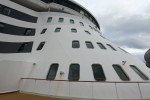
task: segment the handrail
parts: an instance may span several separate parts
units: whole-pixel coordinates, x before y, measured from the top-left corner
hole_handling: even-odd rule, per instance
[[[21,80],[25,79],[34,80],[39,80],[52,81],[58,81],[71,82],[91,82],[104,83],[150,83],[150,81],[145,81],[141,82],[133,81],[134,82],[128,81],[76,81],[62,80],[49,80],[45,79],[33,78],[21,78]]]

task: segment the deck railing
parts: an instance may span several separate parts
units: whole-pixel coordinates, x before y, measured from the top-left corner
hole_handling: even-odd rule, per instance
[[[75,98],[94,99],[103,99],[101,100],[110,99],[110,100],[113,99],[118,100],[123,99],[132,100],[130,99],[141,100],[150,100],[150,82],[148,81],[139,82],[133,81],[134,82],[128,81],[88,81],[77,81],[59,80],[51,80],[32,78],[22,78],[21,81],[20,90],[21,92],[25,92],[36,93],[50,96],[54,96],[70,98],[71,97]]]

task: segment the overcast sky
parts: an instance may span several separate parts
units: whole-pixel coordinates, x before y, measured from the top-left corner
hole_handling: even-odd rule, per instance
[[[79,3],[89,10],[97,19],[100,24],[103,35],[111,41],[123,48],[127,51],[135,55],[141,59],[143,59],[144,54],[150,46],[150,0],[74,0]]]

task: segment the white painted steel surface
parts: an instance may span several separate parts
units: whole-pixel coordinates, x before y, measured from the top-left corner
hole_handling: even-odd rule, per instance
[[[66,8],[65,7],[65,11],[72,12],[72,15],[67,13],[53,12],[40,12],[34,11],[28,8],[24,7],[9,0],[1,0],[0,3],[11,8],[15,9],[30,15],[38,17],[37,23],[31,23],[15,19],[8,16],[0,15],[0,22],[22,27],[31,28],[35,28],[36,30],[35,36],[19,36],[11,35],[0,33],[0,41],[13,42],[26,42],[33,41],[34,43],[31,53],[4,54],[0,54],[0,93],[4,92],[20,90],[21,92],[36,93],[40,95],[54,96],[78,99],[80,98],[82,99],[113,100],[125,100],[123,99],[130,100],[145,99],[150,100],[150,83],[139,83],[142,82],[150,82],[149,80],[147,81],[142,80],[128,65],[135,65],[150,78],[150,69],[147,68],[144,63],[139,61],[138,59],[127,53],[119,49],[118,46],[112,43],[107,39],[103,38],[100,33],[90,28],[89,25],[99,31],[92,22],[85,18],[75,13],[78,13]],[[69,67],[71,63],[76,63],[80,64],[80,77],[79,82],[69,82],[68,79]],[[102,65],[106,78],[106,82],[93,82],[95,81],[92,70],[91,64],[98,64]],[[58,63],[59,65],[55,80],[53,81],[40,80],[24,79],[19,82],[20,78],[29,78],[46,79],[47,74],[51,64]],[[124,83],[118,76],[111,65],[119,63],[130,79],[129,83]],[[80,41],[80,48],[76,49],[72,48],[72,40],[76,40]],[[95,49],[88,49],[85,44],[85,41],[91,41]],[[44,41],[46,42],[42,50],[38,51],[36,50],[39,44]],[[107,49],[103,50],[98,47],[97,42],[103,43]],[[117,51],[112,50],[105,44],[111,44]],[[76,28],[78,33],[72,33],[70,28]],[[60,17],[64,18],[64,23],[59,23],[58,20]],[[57,33],[53,31],[59,27],[61,27],[61,31]],[[47,23],[48,17],[52,17],[52,23]],[[47,28],[47,30],[44,34],[40,34],[43,29]],[[70,19],[74,20],[76,24],[70,24]],[[84,26],[80,26],[80,22],[84,22]],[[90,32],[91,35],[86,34],[85,30]],[[61,71],[65,73],[62,77],[60,74]],[[123,65],[122,61],[126,61],[126,65]],[[56,4],[52,6],[63,7]],[[54,81],[58,79],[60,81]],[[88,82],[82,82],[86,80]],[[110,80],[113,83],[109,83]],[[18,88],[20,83],[20,88]]]

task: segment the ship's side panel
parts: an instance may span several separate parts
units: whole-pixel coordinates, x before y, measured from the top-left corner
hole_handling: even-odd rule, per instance
[[[25,21],[9,16],[10,9],[6,10],[8,15],[0,14],[0,71],[0,92],[8,92],[20,90],[21,92],[30,93],[47,96],[54,96],[63,98],[80,99],[90,99],[105,100],[128,99],[126,100],[135,99],[133,100],[142,99],[149,99],[149,91],[147,87],[149,86],[149,80],[150,74],[149,70],[145,65],[130,54],[126,52],[121,50],[118,46],[112,43],[107,39],[103,37],[99,30],[91,21],[86,18],[69,14],[65,12],[41,12],[35,11],[12,2],[3,0],[0,3],[11,8],[29,15],[33,16],[37,18],[37,22],[36,23]],[[10,30],[17,27],[17,34],[13,31],[5,31],[8,24]],[[130,65],[134,65],[141,73],[137,75],[137,71],[133,70]],[[60,7],[57,3],[55,6],[59,8]],[[30,50],[27,53],[26,50]]]

